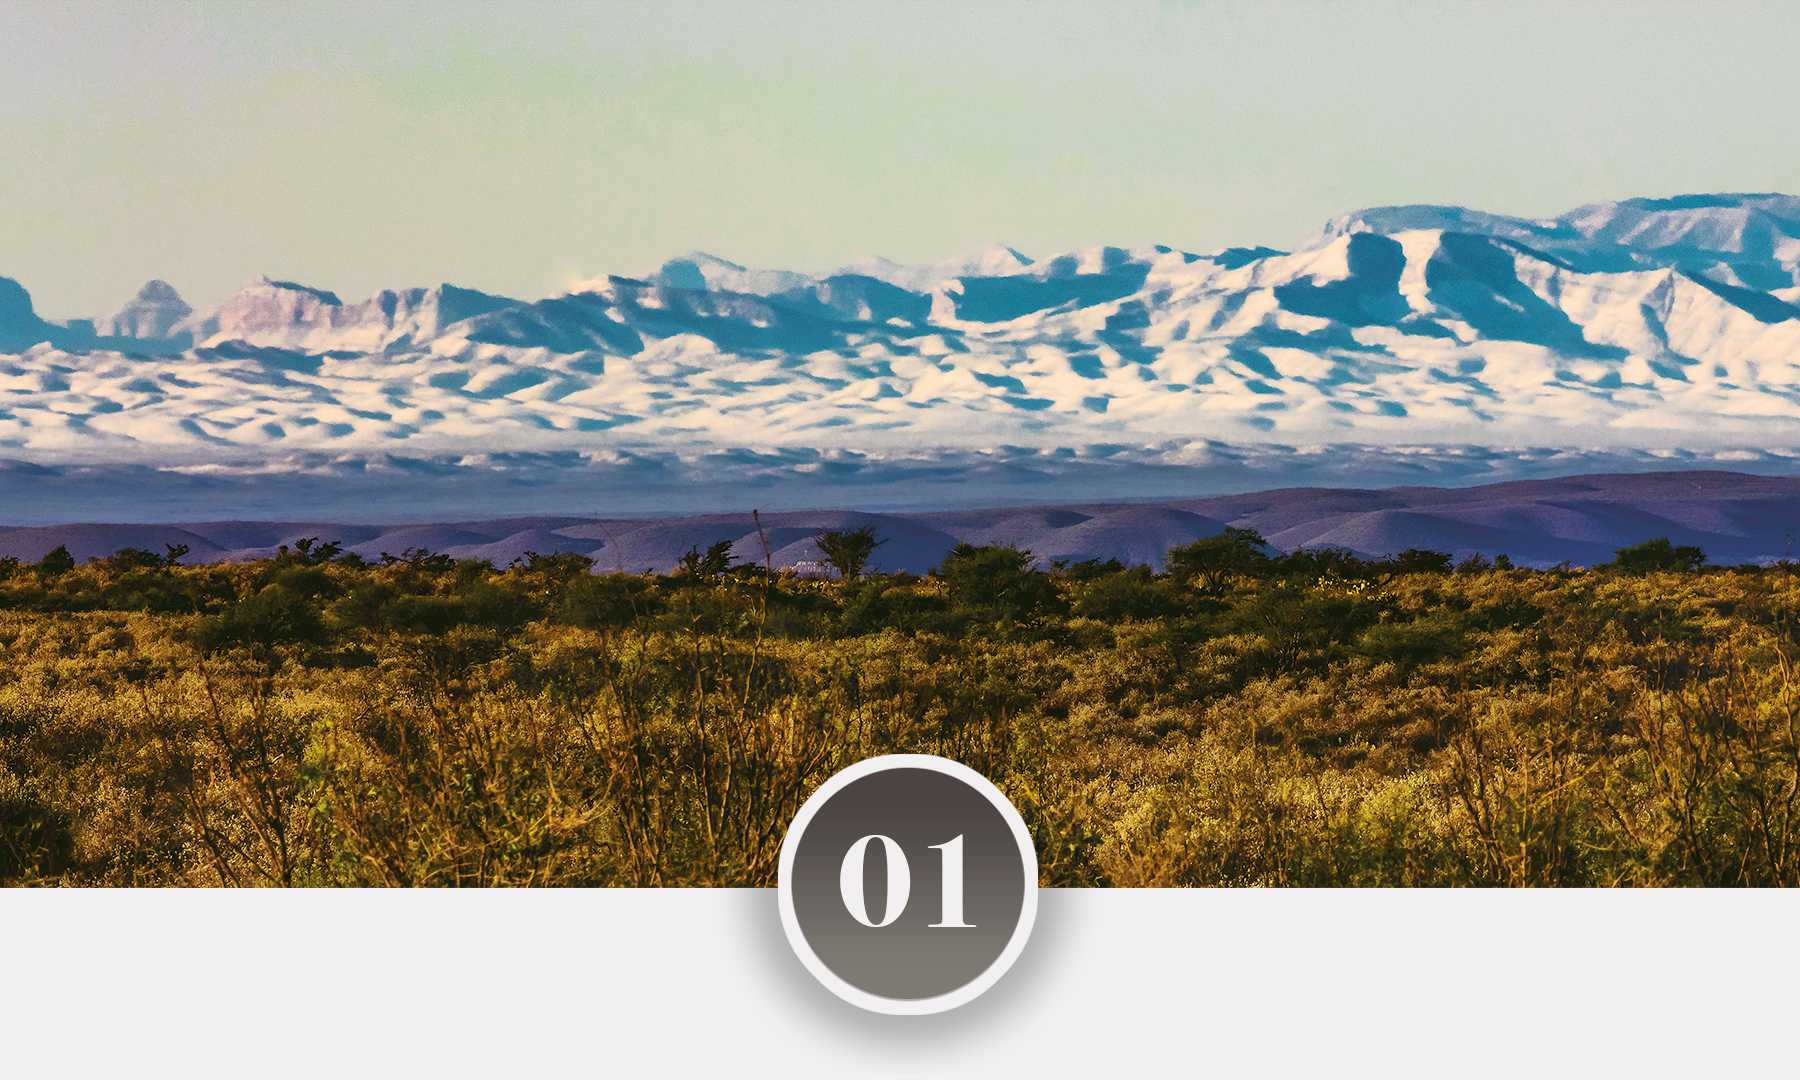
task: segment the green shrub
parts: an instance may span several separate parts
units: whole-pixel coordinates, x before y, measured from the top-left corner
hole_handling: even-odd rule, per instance
[[[952,605],[978,617],[1018,624],[1029,623],[1044,615],[1066,610],[1066,604],[1050,575],[1033,568],[1036,560],[1032,553],[1009,544],[977,547],[962,542],[956,546],[931,574],[945,583]]]
[[[49,581],[57,579],[75,569],[76,562],[65,546],[59,545],[34,564],[33,569],[41,580]]]
[[[1179,583],[1196,582],[1200,588],[1213,593],[1221,592],[1233,579],[1265,572],[1270,565],[1266,542],[1256,530],[1227,527],[1220,534],[1171,549],[1167,554],[1165,565],[1171,577]]]
[[[1656,538],[1616,550],[1612,565],[1629,572],[1640,573],[1655,571],[1691,571],[1707,560],[1700,547],[1690,545],[1674,546],[1668,538]]]

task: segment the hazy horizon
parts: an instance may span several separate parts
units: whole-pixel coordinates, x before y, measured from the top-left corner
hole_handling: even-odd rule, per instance
[[[0,7],[0,150],[14,166],[0,174],[0,274],[24,283],[47,318],[87,317],[113,311],[151,277],[170,281],[196,308],[211,305],[262,273],[362,298],[381,288],[447,282],[531,300],[598,274],[637,272],[695,248],[751,266],[818,272],[871,255],[924,264],[1001,241],[1036,256],[1098,244],[1167,244],[1187,250],[1300,243],[1331,216],[1373,206],[1426,201],[1542,218],[1594,201],[1706,191],[1797,191],[1800,159],[1782,96],[1769,89],[1800,26],[1800,8],[1771,4],[1410,5],[922,4],[165,4],[10,4]]]

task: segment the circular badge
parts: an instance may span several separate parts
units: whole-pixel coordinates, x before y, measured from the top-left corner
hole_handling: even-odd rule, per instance
[[[1018,811],[992,782],[961,763],[929,755],[888,755],[859,762],[830,777],[800,808],[784,837],[779,866],[779,902],[783,925],[792,947],[810,972],[838,996],[865,1009],[890,1014],[929,1014],[953,1008],[980,995],[1000,978],[1021,953],[1035,919],[1037,866],[1034,844]]]

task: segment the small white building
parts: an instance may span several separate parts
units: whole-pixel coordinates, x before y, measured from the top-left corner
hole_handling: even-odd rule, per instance
[[[791,569],[800,579],[828,579],[833,576],[834,572],[830,566],[824,563],[815,561],[802,561],[794,563]]]

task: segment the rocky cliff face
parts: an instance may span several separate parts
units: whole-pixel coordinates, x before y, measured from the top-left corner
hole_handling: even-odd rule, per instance
[[[14,279],[0,277],[0,350],[17,351],[26,349],[41,342],[63,338],[63,329],[42,319],[36,314],[29,292]]]
[[[423,342],[438,335],[455,322],[518,302],[446,284],[432,289],[385,290],[362,303],[346,304],[333,293],[264,277],[210,311],[193,314],[174,328],[191,334],[200,345],[236,340],[263,347],[326,351],[378,350],[402,340]]]

